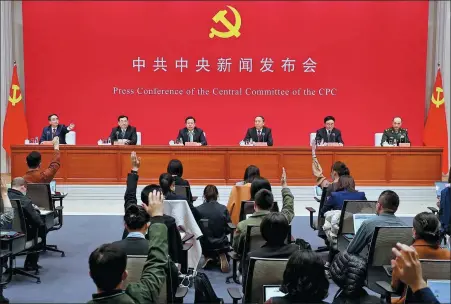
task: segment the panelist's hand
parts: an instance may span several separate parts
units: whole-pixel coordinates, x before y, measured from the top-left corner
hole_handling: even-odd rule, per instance
[[[71,123],[68,128],[70,130],[68,131],[72,131],[75,127],[75,124],[73,123]]]
[[[124,145],[128,145],[130,142],[130,140],[126,139],[128,140],[124,139],[123,141]]]
[[[140,166],[141,160],[141,158],[139,157],[137,157],[137,155],[135,151],[134,150],[131,154],[131,160],[132,170],[134,171],[138,171]]]
[[[285,168],[283,167],[282,169],[281,184],[282,187],[287,187],[287,178]]]
[[[163,216],[164,207],[163,203],[164,197],[161,192],[157,192],[155,189],[153,192],[150,192],[148,197],[149,205],[147,206],[146,204],[142,204],[142,206],[147,212],[151,217],[159,216]]]
[[[53,138],[52,142],[54,149],[55,150],[59,150],[59,137],[57,136]]]

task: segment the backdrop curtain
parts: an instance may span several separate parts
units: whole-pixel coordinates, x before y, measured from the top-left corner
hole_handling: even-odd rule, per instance
[[[19,79],[23,96],[26,101],[25,94],[23,50],[23,34],[22,11],[22,5],[21,1],[0,1],[0,88],[0,102],[1,124],[2,131],[5,117],[13,66],[14,61],[16,61],[18,67]],[[0,172],[5,173],[9,172],[9,161],[3,147],[3,132],[0,132],[1,141],[0,160]]]

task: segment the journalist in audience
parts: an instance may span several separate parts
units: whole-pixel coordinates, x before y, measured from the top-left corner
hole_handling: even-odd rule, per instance
[[[36,238],[36,232],[41,239],[44,240],[46,234],[44,223],[41,218],[39,208],[33,204],[30,198],[26,196],[27,188],[27,183],[23,177],[17,177],[12,180],[11,187],[8,191],[8,196],[10,200],[20,200],[21,205],[24,213],[26,226],[27,230],[27,242]],[[29,253],[26,257],[24,265],[24,269],[27,271],[36,270],[42,267],[38,265],[39,253]]]
[[[189,181],[182,178],[183,174],[183,165],[181,161],[177,159],[172,159],[169,163],[167,169],[167,173],[171,174],[173,176],[174,180],[175,186],[184,186],[188,188],[188,198],[187,198],[189,203],[193,203],[193,199],[190,186]]]
[[[175,191],[175,184],[174,179],[172,175],[168,173],[164,173],[160,175],[159,179],[159,183],[164,195],[166,201],[167,200],[182,200],[187,202],[192,213],[194,217],[197,222],[200,220],[199,214],[197,210],[193,205],[192,202],[187,201],[188,200],[184,197],[176,194]]]
[[[52,141],[54,149],[53,157],[48,168],[42,171],[40,170],[41,162],[41,154],[37,151],[33,151],[29,153],[26,159],[28,170],[23,177],[28,183],[50,183],[53,179],[58,171],[60,167],[59,137],[55,137]]]
[[[234,236],[233,245],[234,250],[239,254],[243,254],[245,237],[248,225],[260,225],[264,217],[271,212],[270,210],[274,203],[273,195],[269,189],[260,189],[255,195],[255,201],[254,206],[255,212],[247,219],[238,223]],[[294,198],[287,184],[287,179],[285,169],[283,169],[281,180],[283,205],[281,212],[287,219],[290,224],[294,216]],[[256,180],[252,183],[251,190],[251,196],[254,186]]]
[[[369,295],[364,288],[367,274],[367,260],[362,256],[350,254],[345,251],[336,256],[330,268],[331,279],[335,282],[339,289],[334,297],[333,304],[361,304],[380,303],[381,299],[376,296]]]
[[[451,259],[450,250],[440,247],[440,223],[436,215],[427,212],[423,212],[416,215],[413,220],[413,229],[412,229],[414,241],[412,245],[420,259],[447,260]],[[394,272],[392,274],[392,287],[400,293],[406,295],[407,289],[400,281],[398,273]],[[404,303],[404,297],[399,300],[392,300],[393,303]]]
[[[380,195],[376,207],[376,212],[378,216],[364,221],[347,248],[347,252],[351,254],[359,254],[365,247],[371,243],[372,238],[375,228],[379,226],[386,226],[399,227],[406,226],[406,223],[396,216],[395,214],[399,206],[399,197],[393,190],[385,190]]]
[[[208,219],[208,224],[206,228],[201,222],[200,227],[204,236],[200,240],[204,257],[204,264],[202,268],[204,268],[211,262],[219,262],[222,273],[229,273],[229,262],[226,254],[229,250],[230,244],[228,236],[232,231],[228,225],[231,221],[229,213],[226,207],[218,202],[218,189],[213,185],[207,185],[204,189],[203,193],[204,203],[196,208],[201,219]]]
[[[239,182],[233,186],[228,201],[227,208],[231,216],[232,223],[236,225],[239,221],[239,218],[241,206],[241,202],[247,200],[251,200],[250,188],[255,179],[260,178],[260,172],[259,168],[253,165],[251,165],[246,168],[244,175],[243,181]],[[239,191],[237,187],[244,187]]]
[[[393,273],[397,273],[398,279],[411,288],[413,295],[413,299],[408,302],[411,303],[426,303],[439,304],[439,302],[423,278],[421,265],[418,254],[414,248],[397,242],[396,248],[392,248],[395,259],[391,260],[391,265],[393,269]]]
[[[9,199],[7,192],[7,187],[4,179],[1,179],[0,195],[0,229],[4,230],[6,226],[12,223],[14,216],[14,210]],[[3,294],[3,285],[0,285],[0,303],[4,304],[5,303],[9,303],[9,299],[5,298]],[[0,260],[1,266],[1,273],[3,273],[3,266],[7,263],[7,258],[3,258]]]
[[[262,236],[266,243],[260,248],[248,253],[246,259],[244,259],[244,264],[242,268],[243,278],[243,292],[246,282],[250,257],[261,258],[288,258],[296,251],[301,250],[297,244],[291,243],[290,225],[287,218],[284,214],[277,212],[271,212],[264,217],[260,225],[260,231]]]
[[[145,303],[157,303],[159,294],[163,284],[166,279],[166,274],[165,270],[168,262],[168,255],[167,228],[164,224],[158,223],[153,223],[148,230],[149,240],[148,257],[143,269],[140,281],[135,283],[131,283],[124,289],[123,282],[127,277],[126,264],[127,266],[127,255],[123,250],[112,244],[104,244],[92,252],[89,258],[89,267],[90,275],[97,287],[97,292],[88,303],[134,303],[138,304]],[[163,197],[161,193],[153,192],[150,196],[148,206],[143,203],[143,207],[151,217],[163,216]]]
[[[149,242],[145,237],[146,234],[150,225],[150,216],[143,207],[133,204],[128,207],[125,213],[124,217],[124,221],[125,227],[128,233],[126,238],[119,241],[112,243],[121,249],[128,255],[142,255],[147,254]]]
[[[325,213],[330,210],[341,210],[343,206],[345,200],[366,200],[365,192],[360,192],[355,189],[355,182],[353,178],[349,175],[343,175],[338,178],[338,182],[336,184],[336,188],[334,192],[331,192],[330,196],[328,197],[320,211],[321,216],[324,216]]]
[[[449,186],[444,188],[441,192],[440,196],[439,205],[439,217],[441,224],[441,238],[443,238],[445,234],[451,235],[451,166],[450,168],[448,182]]]
[[[179,263],[182,259],[183,253],[183,246],[180,234],[179,232],[174,218],[168,215],[162,215],[164,216],[153,217],[152,222],[164,223],[166,225],[168,232],[168,251],[171,258],[175,263]],[[131,152],[131,173],[128,173],[126,191],[124,195],[124,212],[127,213],[128,208],[131,206],[136,206],[138,205],[136,194],[138,181],[139,177],[138,173],[141,162],[141,158],[137,156],[136,152]],[[162,192],[160,186],[153,184],[145,186],[140,194],[142,204],[149,205],[149,194],[155,191],[158,192]],[[121,239],[125,239],[129,233],[125,228]],[[148,234],[145,234],[145,238],[148,239]]]
[[[265,189],[269,191],[270,192],[272,192],[272,188],[270,183],[266,178],[262,177],[256,177],[252,182],[250,186],[251,187],[250,192],[250,196],[251,194],[250,200],[255,201],[255,199],[256,193],[262,189]]]
[[[314,252],[310,250],[305,250],[301,251],[295,251],[288,260],[283,276],[283,282],[280,291],[286,294],[284,297],[271,297],[265,304],[284,304],[307,303],[327,303],[323,301],[328,295],[329,282],[325,274],[324,264],[321,258]]]

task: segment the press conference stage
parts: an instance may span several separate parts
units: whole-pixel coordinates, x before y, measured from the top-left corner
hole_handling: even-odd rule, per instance
[[[252,164],[258,166],[263,174],[271,183],[278,184],[282,167],[286,168],[290,186],[312,186],[315,182],[312,172],[311,147],[257,147],[223,146],[182,147],[170,146],[100,146],[66,145],[61,147],[61,167],[55,179],[58,183],[96,185],[125,185],[126,177],[130,169],[130,153],[135,150],[142,160],[140,171],[140,184],[158,183],[158,176],[165,171],[169,160],[175,158],[181,160],[184,166],[184,178],[188,179],[192,185],[232,185],[242,180],[245,167]],[[351,170],[358,186],[433,186],[435,181],[441,180],[442,148],[420,147],[343,147],[318,147],[317,156],[326,176],[334,161],[344,161]],[[53,147],[40,145],[17,145],[12,147],[11,164],[12,176],[22,176],[27,170],[25,159],[29,152],[36,150],[42,153],[42,167],[48,166],[53,154]]]

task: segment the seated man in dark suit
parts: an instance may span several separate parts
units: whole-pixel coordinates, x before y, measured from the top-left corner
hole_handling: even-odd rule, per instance
[[[266,142],[268,146],[273,146],[273,142],[272,133],[270,128],[264,127],[265,123],[265,120],[263,116],[256,116],[254,122],[255,126],[253,128],[249,128],[244,139],[245,143],[246,141],[250,141],[252,139],[253,142]]]
[[[439,209],[439,218],[441,225],[441,236],[442,238],[446,234],[450,235],[451,233],[451,189],[450,187],[446,187],[441,191],[438,205]],[[451,185],[451,174],[449,174],[448,181]],[[451,171],[451,166],[450,168],[450,173]]]
[[[21,205],[24,213],[27,232],[27,241],[33,240],[36,236],[36,232],[38,236],[44,240],[45,236],[45,227],[43,222],[40,216],[40,212],[37,206],[33,204],[30,198],[25,195],[27,190],[27,183],[23,177],[17,177],[12,180],[10,189],[8,189],[8,196],[10,200],[20,200]],[[29,271],[36,270],[42,267],[38,265],[39,253],[31,253],[27,254],[24,265],[25,271]]]
[[[345,200],[367,200],[364,192],[359,192],[355,190],[355,182],[353,178],[349,175],[344,175],[339,177],[336,187],[335,191],[331,193],[330,197],[326,200],[323,206],[320,211],[320,216],[323,217],[326,212],[330,210],[341,210],[343,206]]]
[[[198,145],[207,145],[207,141],[203,130],[199,128],[197,128],[195,123],[196,121],[194,117],[190,116],[188,116],[185,120],[186,127],[182,129],[180,129],[178,134],[177,136],[177,140],[181,140],[184,144],[187,142],[196,142],[200,144]]]
[[[263,219],[260,225],[260,231],[262,236],[266,243],[259,249],[249,252],[246,258],[242,269],[243,277],[243,292],[245,284],[248,270],[249,261],[251,257],[264,258],[289,258],[292,253],[299,250],[299,246],[293,243],[288,244],[287,240],[292,237],[289,235],[289,223],[287,218],[284,214],[277,212],[273,212],[266,215]]]
[[[175,186],[184,186],[188,188],[188,203],[193,203],[193,199],[190,186],[189,181],[182,178],[183,174],[183,166],[181,161],[177,159],[172,159],[169,163],[167,169],[167,173],[171,174],[173,177],[175,182]]]
[[[136,128],[129,125],[128,118],[128,117],[124,115],[120,115],[118,118],[118,127],[113,127],[110,136],[111,143],[114,144],[115,142],[119,144],[130,145],[136,145],[137,143],[137,137]]]
[[[324,118],[324,123],[325,127],[321,128],[322,129],[317,130],[315,140],[318,143],[322,142],[327,143],[338,143],[341,145],[345,144],[344,143],[342,139],[341,131],[337,129],[334,127],[335,119],[333,116],[328,116]]]
[[[72,123],[68,126],[63,125],[65,124],[60,125],[59,122],[59,118],[57,114],[52,114],[48,116],[49,126],[43,128],[39,142],[39,143],[52,141],[54,137],[59,137],[59,143],[62,144],[66,144],[66,134],[73,130],[76,126]]]
[[[131,204],[127,209],[125,213],[124,218],[125,227],[128,233],[126,238],[119,241],[114,242],[113,244],[119,247],[128,255],[146,255],[148,251],[149,245],[149,241],[145,237],[147,233],[148,229],[150,225],[150,216],[143,207],[133,204]]]
[[[179,232],[174,218],[167,215],[162,215],[164,216],[152,217],[151,221],[163,223],[168,227],[168,249],[171,259],[176,263],[180,263],[183,252],[183,246],[180,234]],[[138,172],[140,165],[140,157],[139,159],[134,151],[131,154],[132,171],[127,175],[127,186],[124,198],[124,208],[125,212],[131,205],[137,205],[136,192],[139,177]],[[147,206],[149,202],[148,198],[150,193],[154,191],[160,192],[161,188],[157,185],[151,185],[145,186],[141,193],[141,201]],[[124,230],[122,239],[126,238],[128,234],[128,230]],[[147,234],[145,238],[148,238]]]

